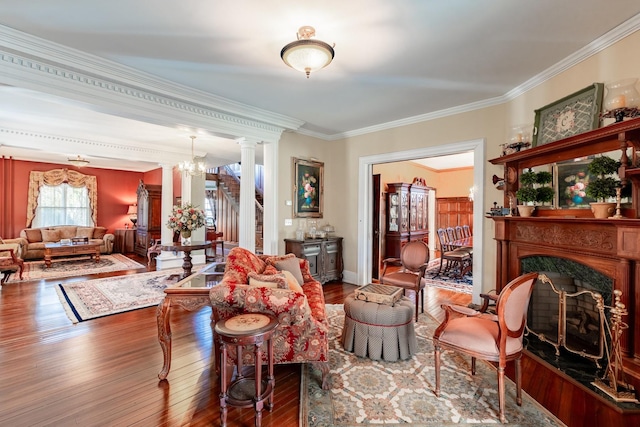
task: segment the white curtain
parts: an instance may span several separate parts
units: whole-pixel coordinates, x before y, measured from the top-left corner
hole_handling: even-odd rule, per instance
[[[44,185],[55,186],[65,183],[72,187],[77,188],[86,187],[91,219],[90,225],[97,225],[97,180],[95,176],[85,175],[77,171],[64,169],[55,169],[46,172],[34,171],[30,172],[26,227],[29,228],[32,226],[38,205],[40,190]]]

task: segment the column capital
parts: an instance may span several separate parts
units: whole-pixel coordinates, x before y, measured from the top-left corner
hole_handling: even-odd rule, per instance
[[[240,137],[235,139],[236,143],[240,145],[242,148],[242,146],[247,147],[254,147],[257,145],[262,143],[262,141],[256,139],[244,137]]]

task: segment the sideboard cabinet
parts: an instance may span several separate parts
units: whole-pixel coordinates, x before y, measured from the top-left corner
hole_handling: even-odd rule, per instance
[[[408,242],[414,240],[421,240],[428,244],[429,231],[428,226],[428,195],[431,188],[419,185],[406,183],[387,183],[386,208],[385,258],[400,257],[401,248]]]
[[[330,237],[322,239],[311,239],[305,240],[285,239],[285,253],[294,253],[296,257],[308,260],[311,274],[318,281],[323,284],[330,281],[342,279],[343,269],[342,244],[343,237]]]

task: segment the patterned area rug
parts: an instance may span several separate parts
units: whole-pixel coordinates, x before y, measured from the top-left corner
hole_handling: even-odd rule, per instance
[[[56,290],[65,311],[73,323],[84,321],[101,317],[156,305],[164,298],[164,289],[168,286],[176,283],[183,271],[181,267],[153,272],[127,275],[56,285]]]
[[[473,288],[473,281],[472,274],[467,274],[460,278],[455,277],[452,273],[443,271],[438,275],[438,270],[440,266],[440,258],[437,258],[430,261],[425,276],[426,281],[428,286],[433,286],[438,288],[450,290],[467,294],[472,294]]]
[[[438,323],[427,314],[421,314],[416,329],[418,344],[418,353],[406,361],[394,362],[374,361],[356,356],[343,350],[340,342],[344,313],[342,305],[327,305],[327,312],[330,324],[330,390],[324,391],[319,386],[321,373],[307,364],[303,365],[300,412],[300,426],[305,427],[360,427],[370,425],[397,425],[417,427],[459,425],[480,425],[499,424],[498,412],[497,377],[495,369],[485,362],[478,361],[476,376],[470,375],[470,359],[449,351],[443,352],[441,370],[441,397],[437,398],[433,393],[435,382],[432,335]],[[563,426],[559,421],[523,392],[523,405],[519,408],[515,402],[515,385],[510,381],[506,381],[506,418],[511,426]]]
[[[143,268],[147,267],[121,254],[112,254],[110,255],[101,255],[98,262],[88,256],[70,257],[53,258],[51,267],[47,268],[43,260],[35,261],[26,261],[24,266],[23,279],[22,281],[59,278],[125,270]],[[18,275],[13,273],[7,283],[21,282]]]

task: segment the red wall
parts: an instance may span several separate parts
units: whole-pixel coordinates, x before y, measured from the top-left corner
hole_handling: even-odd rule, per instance
[[[18,237],[20,232],[26,225],[26,215],[29,175],[31,171],[45,171],[56,169],[65,168],[78,171],[83,174],[96,176],[98,188],[98,202],[97,225],[107,227],[110,233],[117,228],[123,228],[125,224],[132,225],[127,214],[128,205],[136,203],[137,199],[136,190],[141,179],[147,184],[162,184],[162,168],[144,173],[85,167],[80,169],[70,165],[65,165],[15,160],[3,157],[0,166],[0,177],[2,181],[0,191],[0,237],[9,238]]]

